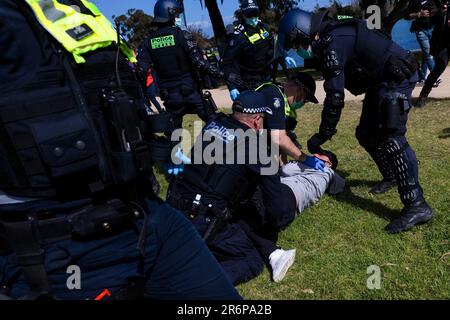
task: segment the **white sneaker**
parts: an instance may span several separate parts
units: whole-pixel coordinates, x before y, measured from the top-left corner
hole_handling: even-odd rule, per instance
[[[269,261],[272,268],[272,277],[274,282],[280,282],[285,276],[287,272],[294,262],[296,253],[296,249],[292,249],[286,251],[282,249],[276,249],[269,257]]]

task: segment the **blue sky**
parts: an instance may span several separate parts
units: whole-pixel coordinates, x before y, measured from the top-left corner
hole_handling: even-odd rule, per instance
[[[97,0],[95,1],[102,12],[110,19],[113,15],[119,15],[126,12],[130,8],[142,9],[148,14],[153,15],[153,7],[157,0]],[[211,35],[212,31],[208,13],[205,8],[201,8],[199,0],[184,0],[185,4],[187,19],[189,24],[194,24],[202,28],[206,34]],[[219,3],[220,9],[224,18],[225,24],[230,24],[233,20],[234,11],[238,8],[238,0],[224,0],[223,6]],[[320,6],[325,6],[329,5],[329,0],[305,0],[300,2],[299,8],[312,9],[318,2]],[[340,2],[344,4],[350,2],[347,0],[344,0]]]

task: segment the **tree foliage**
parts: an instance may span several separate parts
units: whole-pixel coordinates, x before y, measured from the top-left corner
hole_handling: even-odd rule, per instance
[[[129,44],[136,49],[142,41],[146,38],[148,34],[151,29],[151,24],[153,20],[152,16],[148,15],[141,10],[129,9],[126,14],[123,14],[119,16],[113,16],[114,21],[120,23],[120,30],[123,37],[128,40]]]

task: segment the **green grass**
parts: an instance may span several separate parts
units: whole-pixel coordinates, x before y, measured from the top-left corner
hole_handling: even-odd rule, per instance
[[[281,283],[272,282],[267,268],[259,277],[237,288],[246,299],[450,299],[450,101],[433,101],[423,109],[413,109],[410,115],[408,137],[410,144],[415,150],[420,163],[420,178],[427,200],[436,211],[436,218],[431,223],[416,228],[412,231],[396,235],[388,235],[383,230],[390,218],[398,215],[402,207],[396,189],[375,198],[368,193],[369,188],[381,178],[376,167],[354,138],[354,132],[361,110],[361,102],[347,103],[335,137],[324,146],[335,152],[341,161],[338,170],[347,180],[347,190],[338,197],[326,196],[315,206],[306,210],[295,222],[280,234],[279,244],[284,248],[297,248],[296,262]],[[306,141],[318,129],[321,107],[308,104],[299,111],[299,123],[297,131],[300,142],[306,145]],[[366,270],[369,265],[379,265],[382,273],[381,290],[369,290],[366,285],[367,277]],[[184,127],[189,128],[194,117],[188,116]],[[168,185],[163,182],[163,195]]]

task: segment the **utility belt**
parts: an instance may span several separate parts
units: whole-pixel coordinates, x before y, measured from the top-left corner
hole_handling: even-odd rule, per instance
[[[0,220],[0,229],[5,234],[5,238],[0,238],[0,247],[4,251],[1,255],[14,250],[18,263],[21,267],[32,293],[24,299],[34,299],[51,298],[47,275],[44,265],[45,253],[43,246],[56,242],[69,239],[73,239],[77,241],[88,241],[116,235],[122,232],[133,228],[135,219],[146,217],[145,212],[118,199],[112,199],[102,204],[85,206],[63,214],[55,214],[50,217],[46,213],[47,217],[28,214],[14,216],[14,220],[9,218]],[[139,238],[138,247],[143,254],[145,223]]]
[[[208,224],[208,226],[203,236],[203,240],[208,244],[212,244],[216,237],[228,223],[231,218],[231,215],[227,207],[222,209],[218,206],[212,204],[208,205],[205,205],[195,199],[191,201],[184,198],[180,195],[176,193],[170,192],[167,201],[173,207],[183,212],[188,219],[192,221],[196,219],[197,217],[202,216]]]
[[[11,240],[7,240],[15,237],[16,233],[20,233],[24,228],[31,229],[36,232],[38,242],[44,245],[63,240],[72,239],[82,241],[89,240],[93,237],[108,236],[125,230],[132,227],[133,219],[143,216],[138,210],[130,205],[127,205],[119,199],[112,199],[103,204],[84,206],[64,214],[16,214],[10,217],[0,217],[0,223],[7,236],[5,239],[0,239],[0,247],[12,249]]]

